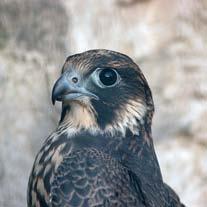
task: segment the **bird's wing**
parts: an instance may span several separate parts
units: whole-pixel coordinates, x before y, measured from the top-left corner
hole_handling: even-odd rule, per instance
[[[87,148],[89,149],[83,149],[72,153],[63,159],[55,174],[51,189],[50,201],[52,207],[72,206],[82,206],[86,207],[99,206],[105,207],[110,206],[116,206],[141,207],[145,207],[139,188],[138,182],[134,177],[135,175],[130,173],[130,171],[108,155],[105,154],[95,149]]]

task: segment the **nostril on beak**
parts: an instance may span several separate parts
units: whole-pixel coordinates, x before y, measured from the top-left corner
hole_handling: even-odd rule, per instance
[[[77,83],[78,82],[78,78],[77,77],[73,77],[72,80],[73,83]]]

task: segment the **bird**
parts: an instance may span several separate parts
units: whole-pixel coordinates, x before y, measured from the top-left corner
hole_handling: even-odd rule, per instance
[[[179,197],[171,187],[164,182],[154,147],[152,133],[152,120],[154,112],[154,104],[151,90],[139,66],[127,55],[110,50],[102,49],[94,49],[72,55],[67,58],[62,68],[61,74],[55,83],[52,90],[52,103],[61,102],[62,106],[59,123],[56,129],[49,137],[45,139],[35,159],[29,179],[27,191],[27,207],[111,207],[115,206],[120,207],[184,207]]]

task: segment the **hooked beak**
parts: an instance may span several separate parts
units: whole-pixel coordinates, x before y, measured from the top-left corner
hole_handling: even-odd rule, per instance
[[[54,106],[56,100],[57,101],[65,101],[80,100],[81,97],[86,97],[84,96],[98,100],[100,98],[94,94],[86,90],[81,84],[70,82],[64,74],[56,81],[56,82],[53,88],[52,93],[52,102]]]

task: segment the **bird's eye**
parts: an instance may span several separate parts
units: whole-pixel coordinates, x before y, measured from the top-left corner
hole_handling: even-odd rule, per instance
[[[112,69],[108,69],[108,68],[106,69],[102,69],[99,74],[99,78],[101,83],[105,86],[110,86],[114,85],[117,81],[118,79],[118,75],[116,71]]]

